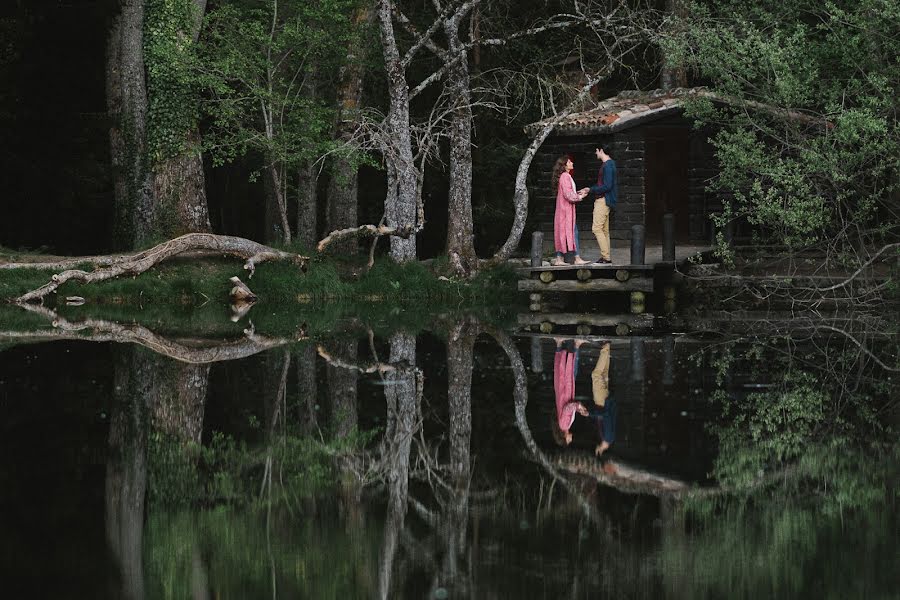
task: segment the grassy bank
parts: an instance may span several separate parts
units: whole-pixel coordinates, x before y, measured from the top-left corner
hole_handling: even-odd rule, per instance
[[[513,317],[523,299],[516,291],[516,273],[506,266],[484,271],[471,280],[457,280],[443,276],[443,263],[398,265],[386,259],[365,272],[358,264],[316,260],[304,273],[293,265],[278,263],[260,264],[251,280],[238,260],[216,259],[198,261],[174,260],[160,265],[140,275],[91,284],[68,282],[44,301],[62,317],[75,321],[87,318],[139,323],[162,335],[239,336],[250,321],[259,333],[285,337],[302,329],[313,336],[354,328],[361,323],[377,332],[401,329],[414,332],[431,328],[436,321],[449,314],[466,312],[497,325]],[[0,270],[0,294],[8,300],[48,282],[54,272],[29,269]],[[232,323],[229,293],[232,286],[228,279],[237,274],[260,299],[240,321]],[[0,309],[0,330],[31,330],[49,325],[44,318],[11,305]],[[65,306],[65,296],[81,296],[86,300],[83,306]]]
[[[418,303],[441,306],[450,305],[484,306],[509,304],[516,301],[515,274],[510,268],[502,267],[484,271],[471,280],[456,280],[444,276],[444,264],[436,261],[428,266],[417,262],[400,265],[386,259],[377,262],[371,270],[365,271],[356,264],[333,261],[313,261],[305,273],[293,265],[282,263],[263,263],[252,278],[241,267],[241,262],[233,259],[182,260],[176,259],[157,266],[137,277],[124,277],[92,284],[69,282],[59,288],[57,297],[76,295],[85,298],[89,303],[129,305],[198,305],[211,301],[227,300],[232,285],[228,278],[237,275],[264,301],[270,303],[311,303],[320,301]],[[54,271],[31,269],[0,270],[0,297],[10,300],[49,281]]]

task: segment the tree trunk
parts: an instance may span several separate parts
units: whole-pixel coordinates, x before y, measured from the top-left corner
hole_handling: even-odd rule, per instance
[[[115,196],[114,245],[118,248],[129,248],[151,236],[154,218],[152,184],[147,167],[145,137],[148,104],[147,100],[143,46],[144,0],[122,0],[121,11],[113,20],[108,41],[106,72],[107,111],[113,123],[110,129],[110,142]]]
[[[456,12],[452,18],[445,21],[445,32],[448,40],[450,61],[456,59],[448,74],[450,93],[454,106],[449,132],[450,160],[450,183],[448,209],[447,253],[452,270],[459,276],[469,276],[477,267],[477,257],[475,253],[473,237],[472,193],[472,119],[470,80],[467,57],[463,56],[466,52],[459,36],[460,20],[466,15],[462,12]]]
[[[329,364],[327,370],[331,416],[334,435],[339,438],[345,438],[355,431],[357,427],[357,392],[358,372],[352,369],[342,368]],[[358,341],[354,339],[333,343],[333,351],[345,361],[352,363],[356,363],[358,352]]]
[[[296,210],[296,239],[300,246],[307,250],[312,250],[318,240],[318,173],[312,161],[307,161],[298,168]],[[305,76],[302,86],[304,95],[311,101],[315,101],[319,94],[319,84],[316,71]]]
[[[297,199],[296,232],[296,240],[303,249],[310,251],[314,248],[318,240],[317,223],[317,196],[318,178],[316,170],[312,164],[308,163],[298,169]]]
[[[169,238],[192,232],[212,232],[211,228],[205,186],[205,177],[202,156],[200,151],[201,139],[197,123],[186,134],[186,149],[182,154],[168,158],[153,166],[153,190],[157,213],[154,225],[157,234]],[[188,32],[194,44],[198,41],[206,8],[207,0],[193,0],[194,12],[194,19]],[[154,89],[148,89],[148,94],[154,94]]]
[[[388,493],[388,505],[379,570],[379,597],[383,599],[394,597],[391,593],[391,580],[400,534],[404,527],[408,496],[409,462],[412,438],[416,429],[418,411],[415,375],[411,372],[394,371],[385,374],[389,384],[384,387],[387,407],[386,424],[383,447]],[[409,333],[396,333],[391,336],[389,361],[393,364],[403,361],[415,365],[416,340]]]
[[[396,42],[393,28],[391,4],[388,0],[378,0],[377,6],[383,52],[388,78],[390,105],[387,122],[390,138],[389,147],[385,149],[385,161],[393,163],[388,169],[388,189],[385,211],[387,225],[395,227],[415,226],[417,215],[417,174],[413,158],[410,123],[409,90]],[[414,235],[406,239],[392,236],[390,255],[396,262],[406,262],[416,259],[416,241]]]
[[[354,227],[358,225],[357,207],[358,187],[358,174],[357,169],[353,162],[345,158],[336,158],[332,164],[332,171],[327,194],[327,231],[330,232],[341,229]],[[356,255],[359,250],[359,240],[355,237],[350,237],[334,243],[334,251]]]
[[[206,193],[202,156],[199,150],[200,140],[199,129],[195,127],[188,135],[189,150],[182,154],[165,160],[153,167],[153,195],[157,203],[154,233],[169,238],[193,232],[211,232]]]
[[[281,175],[277,165],[270,162],[266,169],[264,180],[264,185],[266,198],[265,241],[269,244],[291,243],[291,232],[288,220],[287,211]]]
[[[358,169],[354,161],[341,155],[333,161],[327,199],[327,231],[356,227],[358,223]],[[346,62],[341,71],[339,86],[337,92],[337,117],[334,138],[344,144],[349,145],[357,125],[358,113],[362,95],[364,70],[361,57],[356,55],[356,44],[352,43],[347,49]],[[355,29],[370,19],[371,11],[370,7],[361,7],[355,11],[353,21]],[[354,254],[359,250],[358,240],[353,237],[339,244],[339,251]]]

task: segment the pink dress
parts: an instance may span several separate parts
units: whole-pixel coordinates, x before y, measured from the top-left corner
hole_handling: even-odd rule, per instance
[[[576,214],[575,203],[579,201],[579,197],[575,188],[574,180],[568,172],[563,172],[559,178],[554,223],[554,233],[555,251],[560,252],[570,252],[575,250],[574,230]]]
[[[569,430],[574,420],[577,407],[577,403],[574,401],[575,391],[575,379],[574,368],[575,356],[573,352],[565,350],[555,352],[554,363],[554,386],[558,424],[560,429],[565,432]]]

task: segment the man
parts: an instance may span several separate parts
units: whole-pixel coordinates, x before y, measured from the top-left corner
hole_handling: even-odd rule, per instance
[[[600,257],[596,262],[600,264],[611,264],[609,225],[610,210],[615,206],[617,198],[617,178],[615,161],[607,154],[604,147],[597,147],[595,151],[596,157],[603,162],[598,178],[598,183],[589,189],[596,195],[593,212],[592,231],[595,235],[600,249]]]
[[[599,442],[595,448],[595,453],[598,457],[603,455],[615,441],[616,425],[616,401],[609,393],[610,342],[606,342],[602,347],[596,364],[592,374],[592,391],[594,403],[588,412],[595,424],[599,435]]]

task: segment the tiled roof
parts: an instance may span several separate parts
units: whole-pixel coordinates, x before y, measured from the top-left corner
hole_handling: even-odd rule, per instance
[[[673,114],[680,110],[686,101],[692,98],[706,98],[718,102],[732,104],[736,103],[703,87],[694,88],[676,88],[672,90],[654,90],[650,91],[626,90],[615,96],[599,102],[591,109],[571,114],[559,121],[555,127],[556,132],[565,135],[612,133]],[[754,102],[743,102],[749,108],[782,115],[787,118],[823,123],[828,126],[827,122],[804,114]],[[551,118],[525,126],[526,131],[532,132],[549,123]]]

